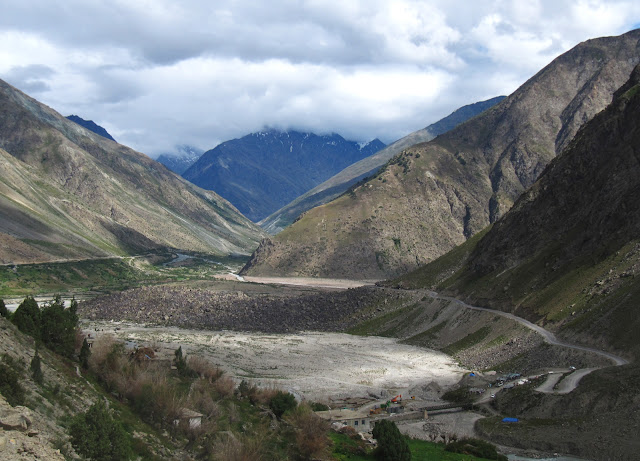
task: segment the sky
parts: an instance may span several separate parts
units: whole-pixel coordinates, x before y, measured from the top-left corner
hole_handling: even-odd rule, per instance
[[[338,134],[353,141],[368,141],[377,137],[388,143],[435,122],[461,106],[500,95],[508,95],[556,57],[586,39],[621,34],[640,25],[640,3],[636,0],[509,0],[481,1],[421,0],[272,0],[265,2],[238,0],[63,0],[0,0],[0,78],[65,115],[75,114],[104,126],[116,140],[150,156],[174,152],[177,145],[191,145],[207,151],[224,141],[268,128]]]

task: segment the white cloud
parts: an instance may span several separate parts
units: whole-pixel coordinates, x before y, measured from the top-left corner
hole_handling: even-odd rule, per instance
[[[388,142],[438,120],[460,106],[501,94],[508,94],[555,57],[586,38],[619,34],[640,22],[640,5],[630,1],[502,0],[468,3],[439,0],[327,0],[252,2],[246,0],[126,1],[65,0],[64,6],[42,0],[25,0],[4,5],[0,23],[0,76],[64,114],[75,113],[103,125],[121,142],[153,155],[187,142],[207,150],[219,142],[270,126],[339,133],[356,140],[368,140],[377,136]]]

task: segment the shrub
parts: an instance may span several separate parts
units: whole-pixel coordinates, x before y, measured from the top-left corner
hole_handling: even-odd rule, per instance
[[[73,446],[79,454],[95,461],[109,461],[128,460],[132,458],[131,439],[121,424],[112,417],[102,401],[98,401],[85,413],[79,414],[72,420],[69,430]]]
[[[313,402],[310,404],[310,408],[315,412],[320,411],[326,411],[330,410],[330,407],[328,405],[321,403],[317,402]]]
[[[297,403],[295,397],[290,393],[281,391],[277,391],[275,395],[271,399],[269,403],[270,408],[276,416],[276,417],[281,418],[284,413],[297,407]]]
[[[479,439],[468,438],[448,443],[445,449],[446,451],[456,453],[468,455],[491,460],[501,460],[505,459],[504,455],[500,455],[497,451],[496,447],[490,443]]]
[[[234,392],[236,387],[234,381],[228,376],[223,376],[214,381],[213,386],[219,398],[227,398],[232,396]]]
[[[11,406],[24,405],[25,401],[25,390],[20,383],[20,377],[22,373],[21,364],[6,354],[4,354],[0,363],[0,392]]]
[[[189,356],[187,362],[188,367],[196,373],[201,377],[207,380],[211,383],[223,376],[223,371],[204,358],[197,356]]]
[[[299,457],[306,460],[311,459],[322,459],[328,451],[329,443],[330,442],[328,437],[329,423],[314,414],[308,405],[301,405],[293,411],[287,419],[292,425],[296,432],[296,450]]]
[[[387,420],[378,421],[373,429],[373,437],[378,441],[378,446],[375,452],[377,458],[386,461],[411,461],[411,453],[407,441],[398,429],[394,422]]]

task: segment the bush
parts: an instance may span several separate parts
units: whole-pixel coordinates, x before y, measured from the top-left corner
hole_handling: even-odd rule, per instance
[[[71,436],[71,441],[73,446],[79,454],[95,461],[108,461],[129,460],[132,456],[131,439],[121,424],[112,417],[102,401],[98,401],[85,413],[79,414],[72,420],[69,431]]]
[[[387,420],[382,420],[377,422],[373,429],[373,436],[379,444],[375,452],[377,458],[386,461],[411,461],[411,453],[407,441],[398,429],[394,422]]]
[[[281,418],[284,413],[297,407],[297,403],[295,397],[290,393],[281,391],[277,391],[275,395],[271,399],[269,403],[270,408],[276,416],[276,417]]]
[[[21,364],[9,356],[4,354],[0,363],[0,392],[11,406],[24,405],[25,401],[25,390],[20,383],[20,377],[22,373]]]
[[[296,450],[299,457],[306,460],[311,459],[323,459],[328,451],[329,443],[328,433],[329,427],[329,423],[314,414],[307,405],[300,405],[293,411],[287,419],[293,426],[296,432]]]
[[[326,411],[330,410],[330,407],[328,405],[321,403],[316,402],[313,402],[310,404],[310,408],[315,412],[322,411]]]
[[[468,455],[491,460],[502,460],[507,458],[503,455],[499,454],[495,446],[488,442],[478,439],[468,438],[470,439],[463,439],[449,443],[445,449],[446,451],[456,453]]]

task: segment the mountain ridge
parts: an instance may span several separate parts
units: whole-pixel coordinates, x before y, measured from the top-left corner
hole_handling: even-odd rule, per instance
[[[216,254],[250,253],[263,233],[227,202],[212,192],[197,188],[145,155],[106,139],[65,118],[50,108],[38,102],[5,82],[0,81],[0,153],[3,158],[0,169],[0,261],[13,264],[56,260],[118,256],[161,248],[172,248]]]
[[[502,100],[505,96],[499,96],[487,100],[463,106],[437,122],[401,138],[372,155],[349,166],[327,180],[305,193],[259,222],[261,226],[272,235],[276,234],[293,222],[304,212],[316,206],[322,205],[332,200],[340,195],[353,185],[376,173],[389,159],[405,148],[419,143],[428,141],[489,108]]]
[[[113,141],[116,142],[114,138],[108,133],[106,129],[91,120],[86,120],[76,115],[70,115],[66,117],[66,118],[101,136]]]
[[[338,134],[322,135],[292,131],[271,130],[252,133],[241,138],[227,141],[206,152],[183,174],[184,178],[203,188],[215,191],[235,205],[245,216],[256,222],[357,160],[369,156],[385,145],[377,139],[363,145],[353,141],[347,141]]]
[[[498,219],[527,187],[532,185],[544,168],[569,141],[581,125],[609,104],[613,94],[628,78],[633,68],[640,60],[640,29],[619,36],[587,40],[557,58],[526,82],[515,92],[497,105],[428,143],[412,146],[391,159],[376,176],[330,203],[308,211],[295,223],[259,247],[242,273],[252,275],[288,275],[380,279],[395,276],[429,262],[470,237]]]

